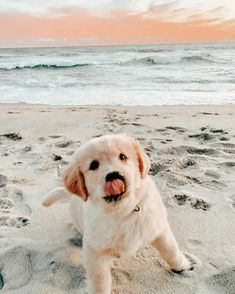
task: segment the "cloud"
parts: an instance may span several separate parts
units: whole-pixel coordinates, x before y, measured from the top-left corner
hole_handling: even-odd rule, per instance
[[[160,18],[168,22],[181,22],[195,19],[199,16],[203,19],[215,19],[220,22],[235,20],[235,0],[180,0],[176,1],[168,0],[93,0],[90,1],[86,0],[0,0],[0,14],[25,14],[33,16],[60,17],[78,11],[85,11],[91,15],[108,16],[110,17],[114,12],[121,12],[132,15],[142,15],[147,18]]]
[[[52,43],[56,41],[56,39],[52,38],[37,38],[33,40],[33,42],[40,43]]]
[[[31,42],[36,43],[59,43],[68,42],[87,43],[106,42],[120,41],[120,40],[124,41],[128,41],[151,40],[149,41],[157,40],[161,40],[164,38],[159,36],[153,36],[149,37],[143,36],[133,37],[129,36],[131,37],[101,37],[73,38],[35,38],[31,40]]]

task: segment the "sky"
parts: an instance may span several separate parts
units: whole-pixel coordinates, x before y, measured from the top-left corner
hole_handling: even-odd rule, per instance
[[[48,0],[0,0],[0,47],[25,47],[76,46],[134,44],[146,44],[224,41],[235,40],[235,0],[179,0],[173,1],[167,0]]]

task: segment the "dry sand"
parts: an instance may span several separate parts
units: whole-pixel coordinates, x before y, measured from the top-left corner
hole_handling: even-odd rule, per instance
[[[82,238],[71,223],[67,203],[59,203],[48,209],[42,207],[41,203],[47,192],[61,183],[57,175],[59,169],[64,167],[70,160],[72,154],[83,142],[101,134],[126,132],[139,139],[150,156],[152,163],[151,174],[158,186],[168,210],[169,221],[182,250],[196,255],[203,264],[193,271],[180,275],[169,272],[161,265],[158,254],[149,245],[138,252],[137,256],[129,259],[115,260],[112,267],[114,293],[201,293],[235,293],[235,105],[221,106],[135,107],[67,107],[19,104],[15,105],[1,105],[0,107],[0,287],[3,293],[41,293],[86,293],[85,287],[86,281],[82,260]]]

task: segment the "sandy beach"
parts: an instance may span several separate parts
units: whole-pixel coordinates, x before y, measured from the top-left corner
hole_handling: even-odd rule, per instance
[[[61,202],[48,209],[41,206],[47,192],[61,184],[59,173],[70,161],[72,155],[81,144],[94,137],[110,133],[127,133],[137,138],[150,156],[152,165],[150,172],[160,191],[168,212],[169,222],[182,250],[196,255],[202,263],[192,271],[177,275],[164,268],[156,251],[149,246],[145,247],[133,258],[115,260],[112,267],[113,283],[113,293],[126,293],[197,294],[235,293],[235,140],[235,105],[211,106],[169,106],[147,107],[59,106],[33,105],[23,104],[0,104],[0,288],[3,293],[34,294],[86,293],[86,280],[84,268],[82,264],[82,236],[76,230],[71,221],[67,203]]]

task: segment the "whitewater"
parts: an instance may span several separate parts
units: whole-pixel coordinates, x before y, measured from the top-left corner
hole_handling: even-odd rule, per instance
[[[199,104],[222,104],[235,103],[235,42],[218,43],[184,44],[153,45],[111,46],[46,48],[32,48],[0,49],[0,103],[18,103],[18,102],[67,105],[173,105],[184,104],[188,105]]]

